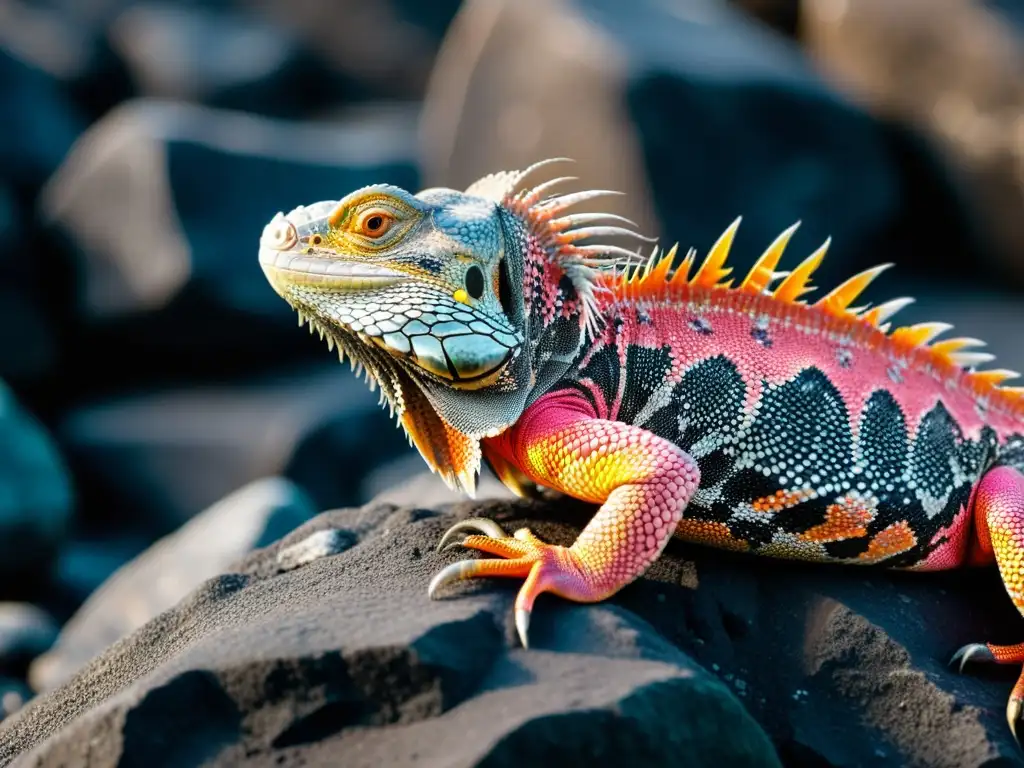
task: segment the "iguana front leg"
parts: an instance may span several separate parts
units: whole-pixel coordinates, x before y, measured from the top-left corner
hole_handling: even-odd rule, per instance
[[[696,462],[676,445],[641,428],[597,417],[588,400],[573,390],[563,390],[543,396],[525,411],[516,424],[486,446],[538,483],[583,500],[602,504],[599,510],[570,547],[545,544],[524,528],[511,537],[503,535],[494,523],[465,521],[445,535],[477,525],[484,535],[469,535],[462,544],[507,560],[468,560],[455,563],[440,571],[430,584],[431,597],[446,583],[481,576],[525,577],[515,605],[516,626],[525,647],[531,610],[537,595],[547,591],[578,602],[596,602],[608,597],[644,573],[665,548],[700,480]]]
[[[999,466],[988,471],[980,482],[976,492],[972,511],[975,528],[975,546],[981,560],[994,556],[1004,585],[1017,610],[1024,614],[1024,474],[1011,466]],[[960,662],[961,672],[968,661],[1015,665],[1024,663],[1024,643],[1002,646],[989,643],[973,643],[958,649],[951,662]],[[1008,699],[1006,715],[1012,733],[1017,739],[1017,723],[1024,712],[1024,672],[1022,672]]]

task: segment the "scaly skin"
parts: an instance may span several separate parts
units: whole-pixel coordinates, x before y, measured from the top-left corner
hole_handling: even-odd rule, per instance
[[[524,529],[509,537],[491,520],[465,520],[446,533],[441,545],[469,531],[461,544],[497,557],[456,562],[434,577],[429,594],[456,580],[486,575],[524,578],[516,603],[516,623],[524,646],[533,602],[544,591],[583,603],[605,599],[644,573],[674,534],[692,542],[770,556],[928,571],[996,562],[1010,597],[1024,614],[1024,391],[1001,385],[1013,372],[974,369],[990,359],[973,339],[933,339],[949,327],[936,322],[891,330],[886,320],[910,300],[853,309],[849,306],[884,267],[858,274],[811,305],[802,299],[828,243],[788,273],[775,272],[794,227],[781,234],[737,285],[725,265],[738,219],[697,266],[693,250],[681,260],[656,248],[644,266],[627,267],[634,254],[601,238],[639,236],[607,214],[569,214],[568,208],[606,193],[548,194],[564,177],[521,191],[525,177],[556,161],[544,161],[525,171],[493,174],[462,192],[434,188],[415,195],[383,184],[276,217],[264,230],[259,257],[272,286],[333,346],[366,370],[427,462],[452,486],[472,494],[483,458],[512,490],[525,495],[534,483],[601,505],[572,547],[549,546]],[[953,659],[1024,663],[1024,646],[970,644]],[[1024,674],[1010,697],[1006,716],[1014,729],[1024,701]]]

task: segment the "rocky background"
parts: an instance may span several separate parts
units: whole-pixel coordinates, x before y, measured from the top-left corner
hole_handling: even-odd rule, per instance
[[[427,601],[428,577],[459,554],[434,552],[440,533],[457,518],[482,512],[512,527],[527,522],[549,540],[569,543],[589,512],[577,503],[513,502],[493,478],[483,478],[480,503],[456,500],[428,473],[368,390],[305,333],[267,285],[255,259],[260,229],[275,212],[373,183],[463,186],[482,174],[561,154],[577,158],[581,184],[626,190],[617,210],[663,238],[706,249],[737,214],[745,215],[733,254],[741,269],[788,223],[801,219],[791,259],[834,237],[819,285],[883,261],[896,263],[870,297],[918,296],[900,320],[945,320],[986,341],[1006,368],[1024,366],[1024,2],[1017,0],[204,0],[177,3],[116,0],[0,0],[0,537],[0,765],[62,766],[207,765],[623,765],[1024,765],[1002,716],[1016,669],[957,676],[944,663],[966,641],[1019,642],[1023,627],[994,573],[896,575],[765,562],[674,544],[650,575],[600,607],[540,600],[527,653],[513,639],[510,584],[470,584],[453,600]]]

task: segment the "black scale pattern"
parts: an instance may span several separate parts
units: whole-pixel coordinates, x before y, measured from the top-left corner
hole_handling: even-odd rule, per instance
[[[998,461],[1024,468],[1024,438],[1009,441],[998,457],[995,430],[985,429],[979,440],[966,440],[942,402],[923,417],[915,441],[909,442],[906,418],[892,396],[882,389],[872,394],[863,412],[858,441],[854,441],[842,398],[825,373],[810,367],[785,384],[766,388],[751,424],[744,425],[745,386],[735,365],[722,355],[694,364],[675,388],[669,404],[646,414],[642,426],[695,454],[702,472],[701,489],[714,489],[712,503],[692,502],[686,516],[728,523],[732,534],[757,546],[767,543],[778,530],[797,534],[825,521],[827,507],[848,492],[873,499],[876,512],[866,535],[824,545],[829,558],[854,558],[866,549],[873,534],[899,521],[908,521],[918,540],[914,549],[884,561],[886,567],[908,566],[924,558],[932,548],[929,542],[968,498],[980,475]],[[629,347],[626,372],[629,381],[618,418],[631,424],[662,384],[670,364],[669,349]],[[604,393],[617,393],[621,373],[617,349],[608,346],[595,353],[578,377],[592,379]],[[820,495],[760,519],[736,514],[738,508],[779,491],[814,488]]]

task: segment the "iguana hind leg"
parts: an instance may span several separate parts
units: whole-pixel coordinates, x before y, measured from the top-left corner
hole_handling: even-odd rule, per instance
[[[525,646],[529,619],[536,597],[545,591],[579,602],[595,602],[607,598],[644,573],[661,552],[672,535],[700,479],[696,462],[676,445],[641,428],[595,417],[586,400],[570,391],[543,396],[526,411],[514,426],[492,446],[538,483],[583,500],[602,504],[571,547],[546,544],[524,528],[511,537],[501,536],[481,522],[482,535],[470,535],[462,544],[506,560],[467,560],[447,566],[431,582],[430,595],[449,582],[480,576],[524,577],[525,581],[516,599],[516,627]]]
[[[1004,585],[1015,606],[1024,615],[1024,474],[1012,467],[1001,466],[992,469],[983,477],[976,492],[973,508],[977,547],[981,554],[991,553],[995,559]],[[972,643],[960,649],[953,657],[952,662],[959,661],[961,670],[969,660],[1003,664],[1024,664],[1024,643],[1005,646],[977,643]],[[1024,672],[1023,670],[1008,700],[1006,713],[1010,728],[1017,739],[1016,725],[1024,710]]]

